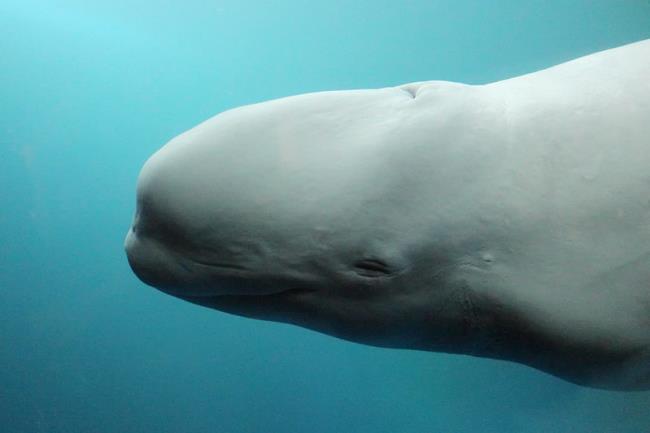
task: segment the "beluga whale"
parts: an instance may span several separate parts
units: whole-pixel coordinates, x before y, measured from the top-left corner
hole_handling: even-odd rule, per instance
[[[533,73],[482,85],[429,81],[376,89],[316,92],[283,98],[227,110],[172,139],[146,161],[138,178],[135,216],[124,243],[131,270],[145,283],[186,301],[236,315],[297,325],[347,340],[375,346],[460,354],[520,363],[582,386],[625,391],[650,389],[650,39],[589,55]]]

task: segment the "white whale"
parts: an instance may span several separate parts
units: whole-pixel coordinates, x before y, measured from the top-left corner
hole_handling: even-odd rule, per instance
[[[131,267],[142,281],[185,300],[234,314],[295,324],[345,339],[377,346],[458,353],[523,363],[581,385],[620,390],[650,389],[650,39],[587,56],[538,72],[481,86],[432,81],[381,89],[312,93],[228,110],[173,139],[147,161],[138,178],[136,216],[124,244]]]

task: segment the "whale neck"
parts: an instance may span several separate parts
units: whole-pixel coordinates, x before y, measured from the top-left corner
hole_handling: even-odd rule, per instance
[[[613,305],[611,313],[612,320],[606,324],[587,321],[588,314],[582,315],[578,307],[573,315],[561,310],[561,303],[545,303],[540,301],[541,297],[530,295],[536,290],[543,291],[544,287],[527,287],[525,291],[508,283],[503,269],[490,270],[464,265],[457,278],[460,288],[456,292],[456,303],[462,311],[467,339],[461,350],[466,355],[510,361],[525,364],[577,384],[606,389],[644,390],[650,386],[650,341],[648,337],[648,324],[641,319],[648,316],[648,304],[641,306],[627,317],[615,317],[620,306]],[[641,274],[650,278],[650,270],[640,274],[638,268],[650,269],[650,256],[646,255],[610,279],[602,278],[602,289],[616,290],[631,282],[626,276],[635,275],[637,280]],[[582,302],[578,299],[566,298],[567,311]],[[640,331],[632,337],[627,330],[634,326]],[[611,282],[618,277],[619,283]]]

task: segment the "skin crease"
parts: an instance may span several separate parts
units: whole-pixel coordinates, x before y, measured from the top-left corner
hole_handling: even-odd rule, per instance
[[[650,390],[650,79],[650,39],[594,54],[528,75],[479,86],[436,81],[409,84],[393,88],[313,93],[228,110],[173,139],[146,162],[138,179],[136,217],[124,243],[130,265],[141,280],[169,294],[197,304],[238,315],[295,324],[344,339],[377,346],[457,353],[519,362],[580,385],[617,390]]]

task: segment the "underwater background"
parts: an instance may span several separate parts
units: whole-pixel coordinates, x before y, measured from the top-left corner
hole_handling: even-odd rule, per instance
[[[650,433],[650,393],[620,393],[581,388],[521,365],[469,357],[374,348],[351,343],[292,326],[236,317],[188,304],[144,285],[129,271],[122,244],[134,211],[136,178],[144,160],[169,139],[225,108],[310,91],[391,86],[407,82],[435,79],[484,83],[530,72],[586,54],[650,37],[650,2],[645,0],[357,1],[136,0],[2,0],[0,4],[0,427],[2,433],[150,432],[281,433],[357,432],[362,433],[484,432]]]

